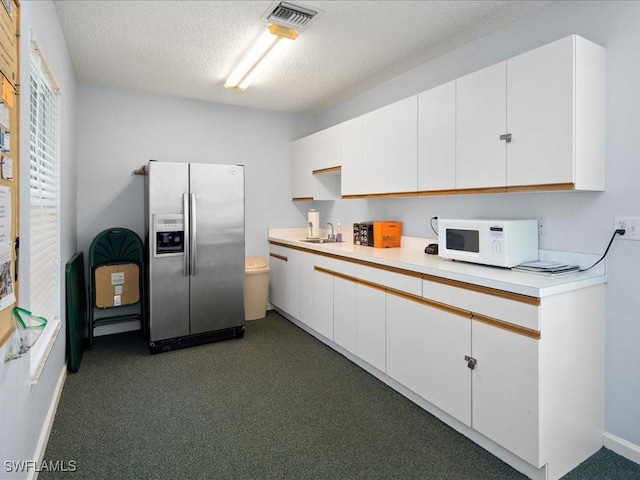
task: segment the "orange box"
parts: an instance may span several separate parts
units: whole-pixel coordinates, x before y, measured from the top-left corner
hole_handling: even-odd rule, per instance
[[[401,247],[402,226],[402,222],[394,221],[373,221],[374,239],[374,248],[388,248]]]

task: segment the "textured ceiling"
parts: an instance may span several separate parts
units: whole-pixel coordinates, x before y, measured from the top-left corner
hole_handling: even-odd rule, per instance
[[[307,25],[285,55],[275,60],[261,78],[244,92],[225,90],[223,83],[228,73],[265,26],[263,16],[280,2],[274,1],[140,1],[69,0],[54,2],[77,75],[81,81],[138,89],[157,93],[284,112],[315,114],[356,96],[396,76],[485,35],[553,3],[546,1],[317,1],[292,2],[324,11]]]

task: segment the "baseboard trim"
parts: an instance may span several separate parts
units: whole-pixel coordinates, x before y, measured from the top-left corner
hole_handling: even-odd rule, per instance
[[[62,367],[52,398],[50,406],[41,431],[34,457],[37,466],[42,464],[42,463],[53,424],[58,405],[66,378],[67,374],[67,365],[65,361]],[[28,478],[30,480],[36,480],[38,476],[38,469],[31,469]]]
[[[604,446],[616,453],[640,465],[640,446],[634,444],[628,441],[607,432],[604,432]]]

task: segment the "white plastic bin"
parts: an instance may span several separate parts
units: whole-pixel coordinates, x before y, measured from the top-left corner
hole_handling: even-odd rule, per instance
[[[244,298],[245,312],[245,320],[252,320],[264,318],[266,315],[266,310],[268,295],[269,273],[270,270],[266,259],[262,257],[246,257],[245,262],[245,294]]]

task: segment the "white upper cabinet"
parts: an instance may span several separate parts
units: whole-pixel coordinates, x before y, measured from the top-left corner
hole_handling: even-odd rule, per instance
[[[387,167],[386,153],[387,141],[387,125],[385,112],[385,108],[382,108],[363,115],[362,143],[363,149],[362,178],[362,187],[363,191],[370,194],[381,193],[386,193]]]
[[[456,85],[454,80],[418,94],[418,191],[451,190],[455,189],[456,153]]]
[[[294,198],[334,199],[346,196],[386,195],[420,193],[474,193],[537,190],[604,190],[605,157],[604,66],[604,49],[576,35],[572,35],[462,77],[294,142],[292,174]],[[311,179],[312,172],[341,166],[341,179],[335,171],[315,174],[321,181]],[[334,178],[321,178],[328,173],[334,173]]]
[[[507,60],[507,133],[511,133],[511,140],[507,147],[507,186],[575,183],[575,189],[604,190],[604,49],[580,37],[573,35]]]
[[[413,96],[392,104],[384,108],[387,125],[386,137],[387,141],[386,156],[387,170],[387,179],[386,192],[390,193],[405,192],[417,192],[418,134],[418,115],[417,96]]]
[[[313,195],[312,188],[312,177],[311,158],[309,154],[310,146],[310,137],[304,137],[292,143],[291,191],[293,199],[311,199]]]
[[[506,142],[500,139],[500,135],[506,133],[506,62],[502,62],[460,78],[456,80],[457,97],[456,108],[456,189],[481,188],[506,186]]]
[[[408,98],[363,115],[363,188],[364,192],[373,194],[411,192],[417,192],[417,95]]]
[[[324,169],[326,165],[327,145],[327,134],[326,129],[306,137],[308,140],[307,146],[308,150],[306,153],[310,158],[311,171]]]
[[[604,190],[604,49],[580,37],[573,35],[458,79],[456,83],[456,189],[503,187],[511,188],[530,187],[587,190]]]
[[[348,195],[358,195],[364,193],[362,182],[363,149],[362,126],[362,116],[341,123],[341,159],[342,163],[341,174],[341,193],[343,196]]]
[[[326,134],[326,149],[325,164],[323,168],[330,168],[337,167],[342,165],[342,125],[340,124],[333,127],[331,127],[325,130]]]

